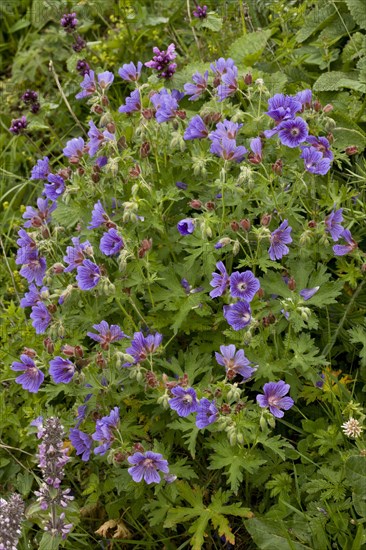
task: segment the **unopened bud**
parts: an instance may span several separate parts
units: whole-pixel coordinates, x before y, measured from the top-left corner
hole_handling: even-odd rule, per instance
[[[358,153],[358,147],[356,146],[350,146],[345,149],[345,153],[349,156],[350,156],[354,155]]]
[[[316,112],[319,112],[322,108],[322,106],[319,100],[317,98],[313,103],[313,107]]]
[[[327,105],[323,107],[323,112],[326,113],[331,112],[334,108],[332,104],[327,104]]]
[[[317,222],[314,220],[312,220],[308,222],[308,226],[309,228],[313,228],[317,227]]]
[[[105,96],[103,96],[102,99],[102,103],[104,106],[108,106],[109,105],[109,101],[107,97]]]
[[[207,202],[206,202],[205,206],[207,209],[207,210],[211,211],[215,209],[215,205],[213,201],[209,201]]]
[[[197,210],[202,208],[202,202],[200,200],[194,199],[188,203],[191,208],[196,209],[198,209]]]
[[[327,138],[330,144],[332,144],[334,140],[334,136],[333,134],[329,132],[327,135]]]
[[[239,223],[236,221],[232,221],[230,224],[231,229],[235,232],[239,231],[240,227]]]
[[[152,109],[143,109],[142,112],[142,116],[146,119],[148,120],[153,118],[154,114],[154,110]]]
[[[239,223],[240,227],[245,231],[247,232],[249,231],[251,227],[251,223],[249,219],[242,219]]]
[[[149,155],[150,151],[150,146],[149,142],[145,142],[141,145],[140,150],[140,155],[142,158],[146,158]]]
[[[273,172],[278,175],[282,175],[283,163],[281,159],[277,159],[273,165],[272,163],[272,168],[271,166]]]
[[[91,110],[97,114],[101,114],[105,111],[103,111],[103,107],[102,106],[97,104],[98,105],[94,105]]]
[[[64,271],[64,267],[61,263],[57,263],[52,266],[53,273],[58,274],[63,273]]]
[[[82,167],[78,167],[77,173],[81,176],[84,175],[85,171]]]
[[[129,170],[129,175],[133,178],[135,178],[139,176],[141,172],[140,166],[137,164]]]
[[[292,277],[290,277],[287,284],[288,288],[293,291],[294,290],[296,289],[296,283],[294,278]]]
[[[264,214],[261,219],[261,225],[265,227],[267,227],[270,223],[272,218],[271,214]]]
[[[91,178],[94,183],[98,183],[100,180],[100,175],[97,173],[93,173],[91,176]]]
[[[240,244],[238,240],[236,240],[233,245],[233,249],[232,252],[234,256],[238,254],[240,250]]]
[[[22,353],[23,354],[28,356],[29,357],[33,358],[37,356],[37,352],[33,349],[32,348],[24,347]]]
[[[110,133],[114,134],[116,130],[115,124],[113,122],[109,122],[106,127],[107,129]]]
[[[246,75],[245,73],[244,79],[244,83],[249,86],[250,85],[252,84],[253,80],[252,75],[251,73],[247,73]]]

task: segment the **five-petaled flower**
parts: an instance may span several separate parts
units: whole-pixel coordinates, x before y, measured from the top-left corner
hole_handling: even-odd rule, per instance
[[[16,361],[12,363],[11,369],[15,371],[23,371],[23,373],[15,379],[16,383],[22,385],[23,389],[27,390],[32,393],[37,393],[44,379],[44,375],[42,371],[37,367],[32,358],[25,354],[20,355],[21,362]]]
[[[127,469],[134,482],[141,482],[143,478],[147,484],[155,483],[159,483],[161,480],[158,470],[164,473],[169,473],[168,461],[164,459],[160,453],[155,453],[151,451],[144,452],[146,453],[137,452],[126,460],[133,466]]]
[[[283,418],[284,412],[280,409],[289,410],[294,404],[292,397],[285,397],[290,389],[290,385],[281,380],[280,381],[267,383],[263,386],[264,395],[257,395],[256,399],[258,404],[262,408],[268,407],[272,415],[278,418]]]
[[[272,232],[270,236],[270,241],[271,245],[268,251],[271,260],[275,260],[280,259],[285,255],[289,254],[289,249],[286,245],[291,243],[292,239],[290,235],[292,228],[288,225],[288,221],[284,220],[277,229]]]
[[[171,392],[175,397],[169,400],[169,405],[172,409],[176,411],[179,416],[185,417],[192,413],[197,411],[198,406],[196,393],[193,388],[184,388],[180,386],[176,386],[175,388],[172,388]]]
[[[240,374],[244,380],[249,379],[255,371],[256,369],[250,366],[251,363],[245,356],[244,350],[241,349],[237,351],[235,345],[231,344],[227,346],[220,346],[220,352],[222,353],[215,352],[216,361],[217,361],[219,365],[224,366],[226,370],[227,379],[231,380],[235,375]]]

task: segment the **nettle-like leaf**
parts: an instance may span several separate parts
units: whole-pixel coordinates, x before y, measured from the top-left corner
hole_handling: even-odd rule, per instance
[[[336,17],[336,10],[334,6],[330,4],[325,6],[317,5],[315,9],[311,10],[311,12],[306,15],[304,22],[301,28],[296,35],[297,42],[302,43],[315,33],[324,28],[328,26],[332,20]]]
[[[345,0],[348,8],[356,24],[363,29],[366,30],[366,16],[365,5],[363,0]]]
[[[362,344],[362,348],[359,352],[361,366],[366,367],[366,323],[362,326],[357,326],[347,331],[350,336],[350,342],[354,344]]]
[[[311,550],[315,547],[302,544],[294,539],[293,529],[289,532],[289,526],[284,521],[265,518],[253,518],[244,522],[246,528],[259,548],[265,550],[275,550],[279,549],[284,550]]]
[[[339,90],[343,88],[349,89],[357,91],[361,93],[366,93],[366,85],[358,80],[358,73],[355,74],[351,73],[344,73],[340,71],[331,71],[321,75],[313,85],[313,89],[318,92],[325,91],[334,91]]]
[[[251,511],[247,508],[242,507],[241,503],[226,504],[232,495],[232,493],[219,490],[211,497],[211,501],[207,506],[204,501],[206,496],[202,488],[197,486],[191,487],[187,484],[183,482],[177,482],[178,492],[181,498],[190,504],[191,507],[178,507],[170,508],[168,512],[164,527],[169,528],[173,527],[178,524],[194,520],[188,529],[188,533],[192,534],[190,541],[193,550],[201,550],[211,523],[214,529],[218,531],[219,536],[224,536],[230,544],[235,544],[235,538],[230,526],[227,516],[233,516],[247,518],[253,515]]]
[[[228,52],[228,56],[234,59],[238,63],[243,63],[247,66],[252,66],[261,56],[272,33],[271,29],[266,29],[246,34],[237,39],[231,46]]]

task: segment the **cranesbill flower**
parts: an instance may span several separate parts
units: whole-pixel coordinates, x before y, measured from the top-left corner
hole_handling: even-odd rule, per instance
[[[136,81],[140,78],[141,72],[143,65],[140,61],[138,61],[137,66],[132,62],[123,65],[118,71],[119,76],[123,79],[127,81]]]
[[[75,97],[77,98],[75,99],[81,99],[89,96],[94,94],[96,90],[95,75],[94,71],[90,70],[89,72],[85,73],[84,78],[80,85],[82,89],[82,91],[78,93]]]
[[[90,229],[95,229],[103,225],[106,225],[110,220],[104,209],[100,200],[98,200],[94,205],[92,213],[92,220],[88,226],[87,228]]]
[[[76,451],[76,455],[82,455],[81,457],[82,461],[89,461],[92,445],[92,439],[90,435],[83,432],[77,429],[70,429],[70,435],[69,437],[72,444]]]
[[[100,249],[102,253],[108,256],[114,255],[118,253],[124,246],[124,242],[122,238],[118,233],[116,229],[112,228],[105,233],[103,235],[100,242]]]
[[[237,302],[237,303],[224,306],[223,309],[224,316],[227,321],[233,329],[237,331],[242,329],[250,323],[251,319],[251,309],[249,303],[242,301]]]
[[[250,148],[252,152],[249,153],[248,157],[248,161],[253,164],[260,164],[262,160],[262,141],[260,137],[259,137],[252,139],[250,142]]]
[[[306,301],[308,300],[317,293],[320,287],[319,286],[308,289],[302,289],[299,293],[300,296]]]
[[[16,378],[15,381],[31,393],[37,393],[44,379],[44,375],[41,370],[37,368],[32,358],[25,354],[20,355],[21,362],[13,362],[11,368],[14,371],[23,371],[24,373]]]
[[[358,247],[358,245],[354,240],[349,230],[345,229],[344,229],[341,235],[341,237],[349,244],[343,245],[335,245],[333,246],[333,250],[336,256],[342,256],[352,252],[354,250]]]
[[[264,395],[257,395],[256,400],[260,407],[263,408],[269,407],[269,409],[273,416],[280,418],[284,417],[284,412],[280,409],[289,410],[294,404],[293,398],[284,396],[290,391],[290,385],[285,383],[285,382],[281,380],[278,382],[274,382],[266,383],[263,387]]]
[[[63,178],[59,175],[49,174],[47,179],[50,184],[45,184],[44,188],[43,193],[48,199],[52,200],[56,200],[64,193],[65,189],[65,183]]]
[[[308,136],[308,125],[301,117],[297,117],[297,118],[289,120],[284,120],[278,127],[278,135],[282,144],[287,146],[291,148],[295,148],[301,143],[305,141]]]
[[[221,57],[221,58],[210,64],[210,67],[213,72],[215,76],[221,79],[221,76],[226,73],[227,73],[228,70],[232,70],[236,77],[238,73],[238,70],[233,59],[229,58],[225,59]]]
[[[202,398],[199,403],[197,411],[196,420],[196,425],[198,429],[203,429],[216,421],[219,415],[218,410],[214,402],[210,402],[207,398]]]
[[[285,255],[289,254],[289,249],[286,245],[292,242],[290,234],[292,230],[292,227],[288,226],[288,221],[284,220],[280,225],[278,229],[275,230],[271,233],[270,240],[271,245],[268,251],[271,260],[276,260],[281,259]]]
[[[28,205],[23,215],[23,219],[29,220],[23,225],[27,228],[32,227],[40,227],[45,224],[49,223],[51,220],[51,214],[57,207],[57,203],[47,199],[37,198],[37,209]]]
[[[323,137],[324,136],[317,137],[309,135],[306,140],[307,144],[308,143],[319,152],[322,153],[323,157],[328,159],[333,160],[334,155],[330,149],[330,144],[327,138]]]
[[[102,320],[100,324],[93,325],[93,328],[99,332],[99,335],[91,332],[87,332],[87,335],[94,340],[101,344],[101,347],[105,350],[109,349],[109,344],[120,340],[127,337],[118,325],[109,325],[106,321]]]
[[[42,302],[38,302],[37,304],[32,307],[32,312],[29,317],[33,320],[32,325],[34,327],[37,334],[41,334],[45,332],[52,319],[52,318],[46,306]]]
[[[312,92],[310,89],[306,89],[297,93],[294,97],[294,101],[298,101],[305,107],[310,107],[312,102]]]
[[[28,293],[26,292],[20,302],[20,307],[24,308],[27,307],[31,307],[35,306],[38,302],[42,301],[42,294],[47,292],[48,294],[48,290],[47,287],[43,287],[39,290],[34,284],[30,284]]]
[[[220,273],[212,272],[212,279],[209,284],[215,289],[210,292],[210,296],[213,298],[220,296],[224,293],[230,284],[230,278],[227,273],[226,269],[222,261],[216,262],[216,267]]]
[[[107,130],[105,130],[102,132],[98,129],[92,120],[89,123],[90,128],[88,132],[88,135],[90,139],[87,145],[89,149],[89,154],[92,158],[96,153],[101,145],[102,145],[109,141],[115,141],[115,134],[113,134]]]
[[[178,102],[174,96],[169,94],[165,90],[160,93],[155,94],[151,97],[151,101],[154,105],[156,109],[156,112],[155,116],[158,123],[168,122],[168,121],[173,119],[176,115],[176,111],[178,108]]]
[[[85,146],[84,139],[81,137],[77,138],[74,138],[70,140],[66,143],[66,147],[63,149],[63,153],[66,157],[70,158],[70,161],[78,161],[78,159],[82,157],[83,154],[84,144]]]
[[[118,110],[120,112],[128,113],[137,112],[141,110],[141,102],[140,91],[138,90],[134,90],[125,100],[125,105],[120,106]]]
[[[17,252],[17,256],[15,262],[17,265],[21,265],[25,263],[32,258],[36,249],[36,243],[32,237],[23,229],[21,229],[17,232],[20,238],[16,240],[19,247],[20,247]]]
[[[191,102],[197,99],[205,92],[207,88],[208,78],[208,71],[204,71],[206,72],[202,75],[201,73],[197,72],[192,76],[193,83],[195,84],[189,83],[184,84],[184,89],[187,95],[192,96],[188,98]]]
[[[239,272],[233,272],[230,278],[230,291],[232,296],[248,302],[250,302],[260,287],[259,281],[250,270],[241,273]]]
[[[39,159],[34,167],[32,168],[30,180],[35,180],[39,179],[42,180],[46,180],[50,172],[49,162],[49,158],[47,157],[42,158],[44,159]]]
[[[154,353],[161,344],[162,340],[162,336],[159,332],[154,335],[150,334],[146,337],[140,332],[135,332],[133,339],[131,342],[131,346],[126,349],[126,353],[130,355],[134,358],[134,363],[126,363],[122,366],[128,367],[134,364],[139,363],[147,359],[150,355]]]
[[[305,170],[311,173],[318,175],[324,175],[330,170],[331,160],[328,158],[324,158],[322,154],[313,147],[304,147],[300,156],[304,161]]]
[[[28,283],[35,281],[36,285],[41,286],[44,277],[47,269],[46,264],[46,260],[42,257],[38,257],[38,253],[35,249],[28,257],[27,261],[20,270],[20,274],[27,279]]]
[[[344,230],[341,224],[343,221],[343,210],[341,207],[340,209],[332,211],[325,219],[326,230],[329,232],[333,240],[334,241],[338,241],[342,234]]]
[[[176,386],[175,388],[172,388],[171,392],[175,397],[169,400],[169,404],[170,408],[176,411],[179,416],[185,417],[192,413],[197,411],[198,405],[196,391],[192,388],[184,388],[180,386]]]
[[[220,346],[220,350],[221,354],[215,351],[216,362],[220,365],[225,367],[228,379],[232,379],[236,374],[240,374],[245,381],[252,376],[256,369],[251,367],[251,363],[245,356],[244,350],[241,349],[237,351],[235,345],[232,344],[227,346]]]
[[[302,107],[302,103],[298,100],[286,95],[280,94],[276,94],[268,100],[268,110],[266,114],[279,123],[285,120],[293,119],[297,112],[301,111]]]
[[[177,225],[177,228],[181,235],[186,236],[193,233],[195,228],[194,220],[192,219],[184,219],[180,221],[179,221]]]
[[[114,79],[114,75],[113,73],[109,71],[105,71],[105,72],[98,74],[97,79],[98,77],[98,83],[100,87],[103,91],[109,88],[112,83],[113,83]]]
[[[69,360],[58,356],[51,360],[49,364],[50,364],[49,373],[55,383],[63,383],[67,384],[71,381],[75,373],[76,369],[75,365]]]
[[[238,88],[237,73],[231,69],[228,69],[221,77],[221,84],[217,88],[217,92],[219,99],[219,103],[225,99],[234,95]]]
[[[89,260],[84,260],[82,265],[77,267],[77,274],[76,278],[78,285],[81,290],[90,290],[96,286],[100,280],[101,274],[99,266],[95,264]]]
[[[184,140],[202,139],[208,137],[208,130],[203,120],[199,115],[195,115],[190,121],[185,131],[184,136]]]
[[[221,141],[215,140],[211,143],[210,152],[226,160],[234,161],[238,163],[242,161],[244,157],[248,150],[243,146],[237,146],[234,139],[223,138]]]
[[[159,483],[161,480],[158,470],[165,473],[169,473],[168,461],[164,459],[160,453],[155,453],[151,451],[143,453],[138,452],[127,458],[128,462],[134,466],[128,468],[128,472],[134,481],[138,483],[144,479],[147,484],[155,483]]]
[[[113,432],[112,430],[117,428],[120,420],[119,417],[119,407],[115,407],[111,411],[109,415],[104,417],[96,422],[96,431],[92,435],[92,439],[101,443],[102,444],[94,449],[94,453],[97,454],[104,455],[110,447],[114,439]]]
[[[91,245],[89,241],[85,241],[84,243],[80,243],[80,239],[77,237],[73,237],[72,242],[74,246],[68,246],[66,249],[66,256],[63,257],[64,262],[69,264],[64,270],[64,272],[70,272],[75,269],[82,264],[85,258],[85,254],[84,254],[86,250],[92,250]]]
[[[210,133],[208,137],[212,141],[216,140],[220,141],[224,138],[227,138],[233,140],[235,139],[237,135],[239,130],[244,124],[236,123],[226,118],[223,122],[218,122],[214,131]]]

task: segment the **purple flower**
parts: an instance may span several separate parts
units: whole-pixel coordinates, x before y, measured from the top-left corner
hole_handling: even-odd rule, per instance
[[[135,63],[131,62],[123,65],[118,71],[119,76],[123,79],[127,81],[137,81],[140,77],[143,64],[139,61],[136,68]]]
[[[164,459],[160,453],[155,453],[151,451],[148,451],[144,453],[137,452],[127,459],[129,463],[134,465],[128,469],[128,472],[134,481],[138,483],[144,479],[147,484],[155,483],[159,483],[161,480],[158,470],[165,473],[169,473],[168,461]]]
[[[230,290],[232,297],[238,298],[247,302],[250,302],[260,287],[259,281],[250,270],[241,273],[239,272],[233,272],[230,278]]]
[[[17,252],[17,256],[15,262],[18,266],[24,264],[33,259],[37,256],[36,243],[27,233],[24,229],[20,229],[18,233],[20,238],[16,240],[19,247],[20,247]]]
[[[295,148],[301,143],[305,141],[308,136],[308,125],[301,117],[297,117],[297,118],[289,120],[285,120],[281,122],[277,129],[280,140],[282,144],[291,148]]]
[[[299,292],[299,295],[306,301],[308,300],[317,293],[320,287],[319,286],[308,289],[304,289]]]
[[[158,76],[162,78],[170,78],[174,73],[176,68],[176,64],[170,62],[176,58],[175,47],[174,42],[168,46],[166,51],[161,51],[156,47],[153,48],[153,53],[155,54],[152,60],[144,64],[148,67],[158,71]]]
[[[77,138],[74,138],[68,141],[65,148],[63,150],[63,154],[71,160],[75,160],[78,161],[78,159],[82,157],[83,154],[84,144],[85,146],[84,139],[81,137]]]
[[[331,160],[328,158],[324,158],[322,154],[313,147],[304,147],[300,156],[304,161],[305,170],[311,173],[318,175],[324,175],[330,170]]]
[[[31,393],[37,393],[44,379],[44,375],[41,370],[37,368],[32,358],[25,354],[20,355],[21,362],[13,362],[11,368],[14,371],[23,371],[24,373],[16,378],[15,381]]]
[[[122,238],[118,233],[116,229],[112,228],[105,233],[103,235],[100,242],[100,249],[102,253],[108,256],[114,255],[118,253],[124,247],[124,243]]]
[[[215,140],[211,143],[210,152],[226,160],[234,161],[238,163],[242,161],[244,157],[248,150],[243,146],[237,146],[234,139],[223,138],[221,141]]]
[[[99,266],[95,264],[89,260],[84,260],[82,265],[77,267],[77,274],[76,278],[78,285],[81,290],[90,290],[96,286],[100,280],[101,274]]]
[[[92,446],[92,438],[87,434],[77,429],[70,429],[70,440],[72,444],[76,451],[76,455],[82,455],[81,458],[84,462],[89,460]]]
[[[45,184],[44,188],[43,193],[48,199],[52,200],[56,200],[64,193],[65,189],[65,183],[63,178],[59,175],[49,174],[47,179],[50,184]]]
[[[104,455],[110,447],[114,439],[112,429],[118,428],[119,420],[119,407],[115,407],[111,411],[109,415],[104,417],[96,422],[96,431],[92,435],[92,439],[96,441],[103,443],[94,449],[94,453],[97,454]]]
[[[89,149],[89,154],[92,158],[96,153],[101,145],[108,141],[115,141],[115,135],[107,130],[105,130],[102,132],[98,129],[92,120],[89,123],[90,128],[88,132],[88,135],[90,139],[87,145]]]
[[[208,137],[212,141],[216,140],[221,141],[224,137],[231,140],[235,140],[239,130],[243,125],[238,123],[233,122],[227,119],[222,122],[217,123],[215,131],[211,132]]]
[[[227,321],[233,329],[237,331],[242,329],[250,323],[251,319],[251,310],[250,305],[244,301],[240,301],[236,303],[224,306],[223,309],[224,316]]]
[[[240,374],[243,378],[245,380],[249,379],[255,371],[257,369],[250,367],[251,363],[245,356],[244,350],[241,349],[237,351],[235,345],[232,344],[227,346],[220,346],[220,350],[221,354],[215,351],[216,362],[220,365],[225,367],[228,379],[232,379],[235,375]]]
[[[205,92],[207,88],[208,78],[208,71],[204,71],[206,72],[202,75],[201,73],[197,72],[192,76],[192,79],[195,84],[189,83],[184,84],[184,89],[187,95],[190,95],[189,100],[193,101],[197,99]]]
[[[8,130],[15,135],[22,133],[25,128],[26,128],[28,124],[27,120],[25,116],[23,116],[19,119],[13,119],[11,122],[11,126]]]
[[[312,102],[312,92],[309,88],[299,92],[294,96],[294,101],[299,101],[302,105],[306,107],[310,107]]]
[[[61,26],[67,31],[65,32],[71,32],[75,29],[78,24],[78,21],[76,17],[76,13],[74,12],[72,13],[63,15],[60,21]]]
[[[82,60],[78,60],[76,65],[76,69],[79,73],[82,76],[86,76],[84,75],[90,72],[90,67],[86,60],[84,59]]]
[[[352,252],[354,250],[358,247],[358,245],[354,240],[349,230],[345,229],[344,229],[341,235],[341,237],[349,244],[343,245],[334,245],[333,248],[334,253],[338,256],[342,256]]]
[[[35,180],[39,179],[42,180],[46,180],[50,172],[49,162],[49,158],[47,157],[42,158],[44,159],[39,159],[34,167],[32,168],[30,180]]]
[[[108,157],[106,156],[100,156],[96,158],[95,165],[99,167],[100,168],[104,167],[108,162]]]
[[[290,234],[292,230],[292,227],[288,226],[288,221],[284,220],[277,229],[272,232],[270,237],[270,241],[271,245],[268,251],[271,260],[276,260],[280,259],[285,255],[289,254],[289,249],[286,245],[292,242]]]
[[[199,115],[195,115],[190,121],[185,131],[184,136],[184,140],[202,139],[208,137],[208,131],[206,125],[202,119]]]
[[[159,332],[152,336],[151,334],[146,337],[140,332],[135,332],[133,339],[130,347],[126,349],[126,353],[130,355],[134,358],[134,363],[126,363],[122,366],[128,367],[134,364],[142,362],[147,359],[149,355],[153,354],[156,350],[161,344],[162,340],[162,336]]]
[[[87,332],[87,335],[94,340],[100,343],[102,348],[105,350],[109,350],[109,344],[120,340],[127,337],[118,325],[109,325],[106,321],[102,320],[100,324],[93,325],[93,328],[99,332],[99,335],[91,332]]]
[[[214,402],[210,402],[207,398],[202,398],[199,403],[197,411],[196,420],[196,424],[197,428],[202,429],[215,422],[219,415],[217,408]]]
[[[326,230],[329,232],[333,240],[334,241],[338,241],[342,234],[344,230],[341,224],[343,221],[343,210],[341,207],[340,209],[332,211],[325,219]]]
[[[156,93],[151,97],[151,101],[154,105],[156,109],[156,113],[155,116],[158,123],[168,122],[168,121],[173,119],[176,115],[176,111],[178,108],[178,102],[176,98],[172,95],[168,93],[164,88],[160,93]]]
[[[89,96],[94,94],[96,90],[95,75],[94,71],[90,70],[89,72],[85,73],[84,78],[80,85],[82,89],[82,91],[78,93],[75,97],[77,98],[75,99],[81,99]]]
[[[58,356],[51,360],[49,364],[50,364],[49,373],[55,383],[63,383],[67,384],[71,381],[75,373],[76,369],[75,365],[69,360]]]
[[[94,205],[92,213],[92,220],[90,224],[89,224],[87,228],[90,229],[95,229],[105,224],[110,221],[108,216],[105,211],[102,205],[100,200],[98,200],[98,202],[94,204]]]
[[[262,141],[260,137],[259,137],[252,139],[250,142],[250,147],[252,152],[248,154],[248,160],[253,164],[260,164],[262,160]]]
[[[221,84],[217,88],[217,92],[219,99],[218,101],[220,102],[229,97],[235,94],[236,90],[238,89],[237,76],[237,71],[231,70],[233,69],[228,69],[221,77]]]
[[[75,41],[76,42],[72,44],[72,48],[75,52],[79,52],[83,49],[85,48],[86,44],[85,40],[79,35],[77,35]]]
[[[324,136],[317,137],[309,135],[306,140],[306,142],[311,144],[311,146],[321,153],[323,157],[328,159],[333,160],[334,155],[330,149],[330,144],[327,138],[323,137]]]
[[[169,405],[171,409],[175,410],[180,417],[185,417],[192,413],[197,411],[198,405],[196,391],[192,388],[184,388],[180,386],[177,386],[170,391],[175,397],[169,400]]]
[[[47,287],[43,287],[39,289],[33,284],[29,285],[29,290],[20,301],[20,307],[24,308],[27,307],[31,307],[35,306],[38,302],[42,301],[42,293],[44,293],[48,292],[48,291]]]
[[[21,97],[22,100],[26,103],[36,103],[38,99],[38,93],[29,89],[25,91]]]
[[[37,198],[37,204],[38,210],[28,205],[22,217],[29,220],[24,225],[25,228],[34,227],[39,227],[50,222],[51,218],[50,214],[57,208],[57,204],[47,199]]]
[[[179,221],[177,225],[178,230],[181,235],[186,236],[193,233],[195,228],[194,220],[190,219],[184,219],[180,221]]]
[[[20,270],[20,274],[27,279],[28,283],[35,281],[36,285],[41,286],[44,277],[46,272],[46,260],[42,257],[38,257],[38,253],[35,249],[28,257],[27,261]]]
[[[237,76],[238,70],[233,59],[229,58],[226,60],[222,57],[217,60],[214,63],[210,64],[210,67],[216,77],[221,78],[223,74],[227,73],[228,70],[232,70],[235,75],[236,76]]]
[[[302,104],[299,100],[295,99],[290,96],[286,96],[282,94],[277,94],[268,100],[268,110],[266,114],[277,122],[281,122],[285,120],[293,119],[296,113],[302,110]]]
[[[196,5],[196,7],[194,11],[193,12],[193,16],[200,19],[203,19],[207,17],[207,7],[206,5],[202,6]]]
[[[175,182],[177,183],[175,184],[178,189],[185,190],[188,188],[188,184],[184,183],[185,182],[177,181],[179,182]]]
[[[222,295],[230,284],[230,278],[227,273],[226,269],[222,261],[216,262],[216,268],[219,270],[220,274],[213,272],[212,275],[212,279],[209,284],[215,289],[210,292],[211,298],[215,298]]]
[[[125,105],[120,106],[118,110],[120,112],[129,113],[136,112],[141,110],[141,104],[140,91],[138,90],[134,90],[130,95],[129,97],[126,97],[125,101]]]
[[[263,408],[269,407],[269,409],[274,417],[281,418],[285,415],[281,409],[288,410],[294,405],[293,399],[289,397],[283,397],[288,393],[290,389],[290,385],[285,383],[285,382],[281,380],[277,383],[273,382],[267,383],[263,386],[264,395],[257,395],[256,400],[260,407]]]
[[[46,306],[42,302],[38,302],[37,304],[32,307],[32,312],[29,317],[33,320],[32,325],[35,329],[37,334],[41,334],[45,332],[52,319],[50,314]]]
[[[66,256],[62,257],[65,263],[69,264],[64,270],[64,272],[70,272],[75,269],[82,264],[85,258],[85,254],[84,253],[87,249],[92,250],[91,245],[89,241],[85,241],[84,243],[80,243],[80,239],[77,237],[73,237],[72,242],[74,246],[68,246],[66,249]]]
[[[109,71],[105,71],[105,72],[98,74],[97,79],[98,77],[98,83],[102,91],[108,89],[113,82],[114,81],[114,77],[113,73]]]

